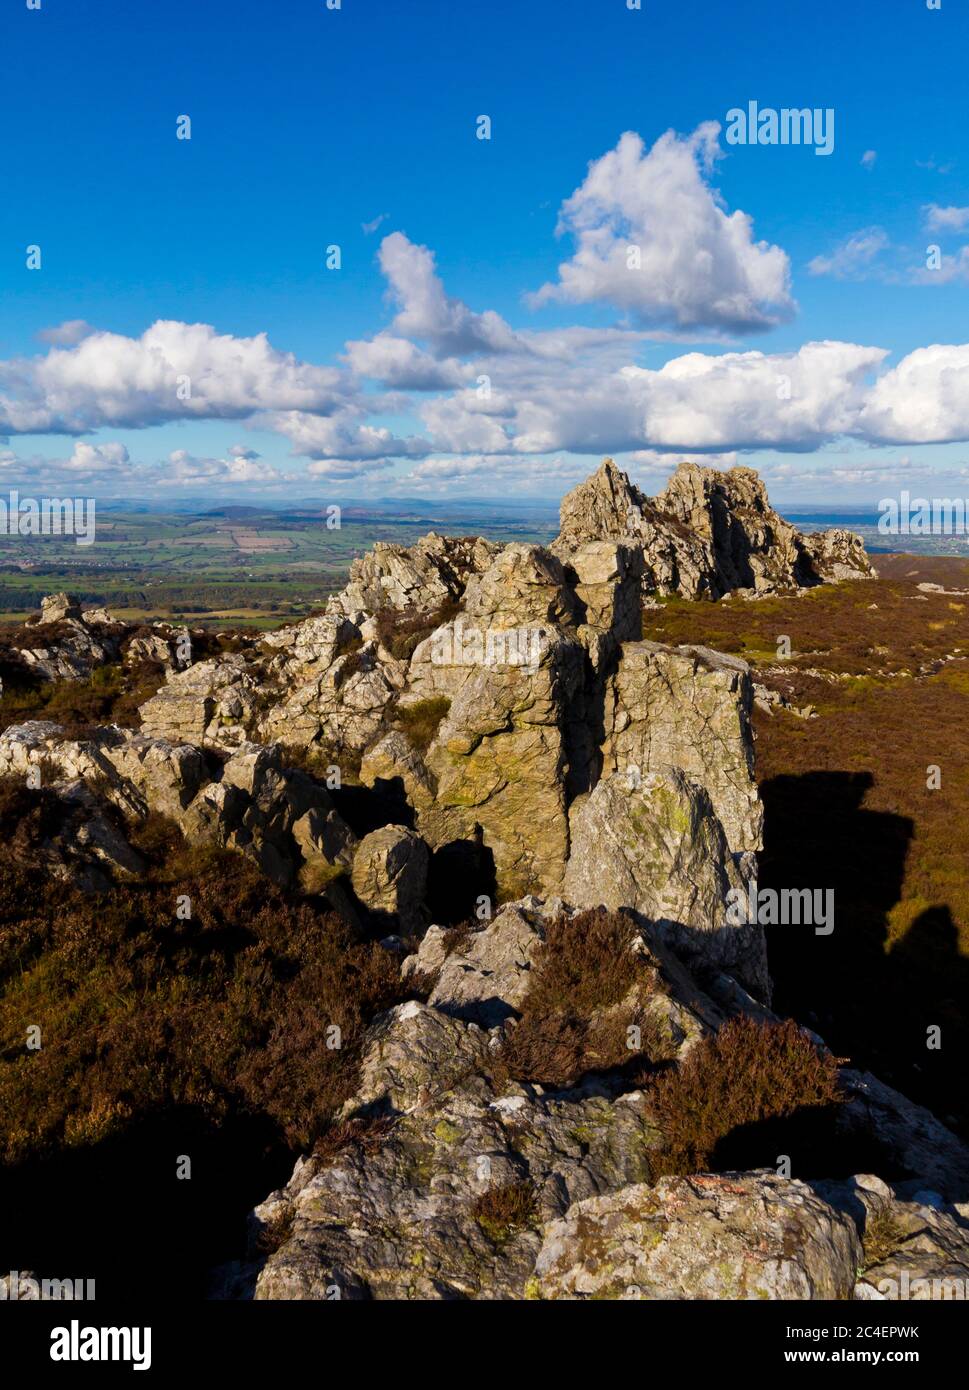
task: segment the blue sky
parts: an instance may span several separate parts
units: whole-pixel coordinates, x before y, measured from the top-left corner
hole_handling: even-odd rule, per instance
[[[0,486],[59,487],[99,495],[297,498],[378,495],[557,496],[611,451],[652,492],[682,456],[761,468],[777,501],[831,506],[875,502],[900,488],[969,492],[969,151],[960,111],[969,25],[964,0],[819,1],[807,7],[687,0],[629,10],[625,0],[495,0],[479,7],[440,0],[299,0],[123,4],[118,0],[7,0],[0,12],[4,148],[0,236]],[[834,147],[727,143],[728,112],[753,100],[762,109],[833,110]],[[478,116],[491,117],[491,139],[475,138]],[[180,115],[191,117],[191,140],[175,138]],[[27,246],[40,246],[40,269],[27,269]],[[330,245],[340,246],[340,269],[325,267]]]

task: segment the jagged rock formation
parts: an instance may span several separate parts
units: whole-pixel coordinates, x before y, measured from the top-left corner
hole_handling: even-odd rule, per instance
[[[597,472],[562,499],[561,530],[556,546],[562,554],[575,545],[603,538],[637,544],[642,553],[645,588],[663,593],[678,592],[689,598],[716,597],[738,589],[764,594],[832,580],[870,577],[874,573],[859,538],[844,530],[830,530],[815,536],[804,536],[770,507],[765,486],[753,469],[739,467],[723,472],[690,463],[680,464],[663,491],[653,499],[642,494],[608,458]]]
[[[684,956],[732,973],[761,999],[770,996],[763,932],[756,926],[725,928],[723,906],[731,889],[742,894],[745,880],[732,859],[724,831],[705,790],[675,767],[657,767],[632,780],[617,773],[600,780],[592,793],[573,804],[571,827],[571,852],[562,885],[564,899],[579,907],[630,907],[650,921]]]

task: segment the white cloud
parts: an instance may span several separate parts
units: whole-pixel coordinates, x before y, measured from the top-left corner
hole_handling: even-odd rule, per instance
[[[949,206],[944,207],[937,204],[929,204],[922,207],[923,218],[927,227],[931,231],[962,231],[969,227],[969,207]]]
[[[877,153],[874,149],[869,149],[864,152],[860,161],[862,167],[869,170],[873,168],[877,160]]]
[[[308,465],[307,472],[310,476],[344,481],[362,478],[374,473],[383,473],[391,467],[391,460],[383,457],[373,459],[330,459],[314,461]]]
[[[400,232],[393,232],[382,240],[379,253],[379,261],[399,309],[392,326],[396,335],[428,342],[442,355],[464,355],[481,352],[505,352],[520,346],[519,340],[504,319],[493,311],[474,313],[461,300],[448,297],[436,272],[434,255],[427,247],[416,245]]]
[[[614,149],[591,163],[584,182],[561,207],[558,231],[572,234],[577,244],[573,257],[559,266],[559,282],[543,286],[530,300],[537,305],[553,300],[583,303],[604,301],[630,314],[639,323],[647,327],[706,328],[730,333],[759,330],[791,315],[795,307],[789,293],[789,259],[781,248],[753,240],[752,220],[744,211],[725,212],[721,196],[706,181],[719,152],[719,124],[707,121],[687,138],[668,130],[647,153],[641,137],[633,132],[625,132]],[[639,268],[630,268],[630,250],[638,247]]]
[[[18,455],[12,450],[0,450],[0,470],[4,475],[46,487],[73,487],[83,483],[96,483],[126,480],[130,475],[130,460],[127,448],[119,441],[94,445],[78,440],[69,457],[49,459],[37,455],[27,458]]]
[[[831,275],[839,279],[863,277],[877,258],[890,244],[888,236],[881,227],[873,226],[856,232],[839,244],[830,256],[817,256],[808,263],[808,271],[813,275]]]
[[[168,466],[159,470],[158,482],[165,486],[200,486],[212,484],[254,485],[278,482],[284,477],[279,471],[261,460],[257,454],[247,451],[241,456],[232,456],[226,459],[195,457],[183,448],[170,453]]]
[[[875,384],[860,414],[859,428],[866,438],[877,441],[903,443],[926,443],[955,441],[969,438],[969,344],[956,345],[934,345],[912,351],[897,366],[884,373]]]
[[[346,343],[346,357],[353,372],[360,376],[378,381],[389,387],[424,391],[444,389],[461,385],[468,378],[471,369],[453,358],[437,359],[421,349],[408,339],[384,332],[368,340],[351,340]]]
[[[52,347],[45,356],[0,361],[0,430],[11,433],[83,433],[105,426],[139,427],[180,418],[239,418],[261,409],[329,411],[346,402],[347,388],[344,375],[337,368],[312,366],[273,348],[264,333],[247,339],[219,334],[209,325],[158,320],[138,339],[101,331],[91,333],[71,348]]]
[[[391,456],[418,457],[425,455],[430,450],[426,441],[415,437],[397,437],[391,430],[362,422],[349,413],[330,417],[323,417],[294,411],[273,413],[260,417],[258,423],[283,435],[291,441],[295,453],[315,459],[352,460],[369,460]]]
[[[388,218],[389,214],[385,213],[381,213],[371,221],[362,223],[361,229],[365,235],[370,235],[377,231],[384,221]]]

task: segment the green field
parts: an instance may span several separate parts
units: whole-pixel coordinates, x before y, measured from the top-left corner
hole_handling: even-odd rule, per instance
[[[96,540],[89,546],[78,546],[73,537],[0,535],[0,623],[17,623],[38,610],[43,595],[66,589],[77,594],[85,606],[104,606],[120,619],[189,618],[200,624],[270,627],[316,609],[345,583],[351,560],[380,540],[409,545],[433,528],[445,534],[484,534],[498,540],[531,540],[547,543],[558,529],[548,521],[525,527],[484,517],[462,518],[459,524],[344,512],[341,527],[329,530],[322,512],[279,512],[243,508],[208,514],[105,511],[97,514]]]

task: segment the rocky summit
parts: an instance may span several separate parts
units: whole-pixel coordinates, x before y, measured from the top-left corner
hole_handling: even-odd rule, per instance
[[[85,682],[101,666],[118,669],[126,717],[66,723],[54,717],[10,721],[0,735],[0,779],[31,832],[30,851],[54,883],[107,904],[143,881],[162,894],[182,870],[157,867],[162,823],[188,848],[217,855],[226,890],[243,868],[300,922],[298,950],[246,899],[266,938],[244,988],[273,990],[279,1008],[328,921],[341,944],[294,1008],[296,1041],[280,1030],[249,1036],[242,984],[224,996],[236,1011],[218,1034],[242,1038],[232,1079],[177,1089],[181,1104],[199,1095],[286,1094],[281,1120],[299,1152],[291,1176],[250,1211],[247,1247],[208,1272],[214,1296],[262,1299],[889,1299],[907,1288],[969,1277],[969,1151],[939,1119],[774,1010],[764,925],[726,910],[755,896],[765,817],[755,778],[751,668],[734,654],[643,639],[642,609],[663,596],[756,598],[874,575],[859,539],[841,530],[805,537],[775,513],[755,472],[680,466],[661,495],[646,498],[609,459],[562,502],[560,536],[549,546],[428,535],[411,547],[381,544],[353,563],[347,585],[313,616],[263,635],[234,634],[231,641],[161,623],[137,629],[58,594],[5,645],[5,667],[34,682]],[[348,961],[349,994],[381,1002],[369,1016],[325,1002]],[[342,1068],[305,1124],[296,1118],[327,1066]],[[87,1132],[112,1133],[120,1112],[91,1103]],[[211,933],[199,972],[213,973]]]

